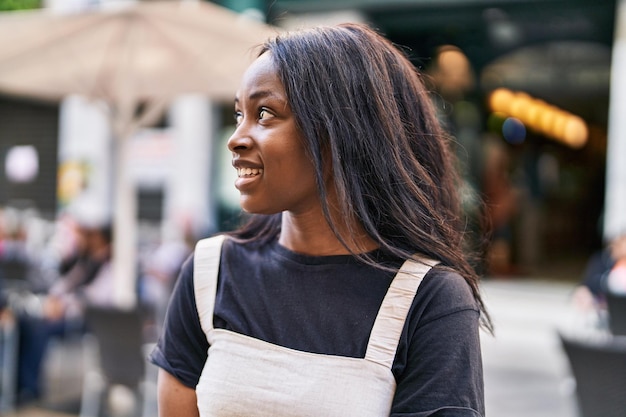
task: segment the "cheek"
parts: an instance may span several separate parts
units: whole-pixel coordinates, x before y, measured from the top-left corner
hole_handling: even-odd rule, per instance
[[[293,128],[285,131],[280,137],[284,139],[275,141],[266,149],[268,152],[266,156],[272,155],[276,156],[277,167],[286,170],[296,170],[302,174],[309,174],[315,170],[314,165],[307,152],[303,140],[300,139],[297,131]]]
[[[315,182],[316,173],[316,169],[314,163],[309,156],[301,147],[297,152],[297,157],[293,159],[295,167],[298,171],[302,181]]]
[[[306,155],[293,153],[284,155],[280,159],[270,164],[271,170],[272,180],[280,182],[293,187],[301,188],[315,182],[315,168],[313,163]]]
[[[316,170],[314,164],[304,151],[301,146],[291,146],[284,149],[280,159],[276,164],[269,164],[277,170],[273,172],[272,180],[276,186],[284,192],[284,197],[290,199],[295,198],[299,199],[312,197],[313,195],[317,195],[316,176]]]

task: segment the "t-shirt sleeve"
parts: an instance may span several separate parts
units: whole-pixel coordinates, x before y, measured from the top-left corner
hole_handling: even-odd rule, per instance
[[[424,279],[412,307],[399,346],[393,368],[398,384],[392,408],[391,417],[424,417],[428,416],[447,417],[479,417],[484,415],[483,375],[479,333],[479,309],[469,286],[460,275],[435,268]]]
[[[150,361],[174,376],[185,385],[192,388],[196,386],[207,358],[208,344],[205,334],[202,329],[197,311],[193,281],[193,256],[190,256],[181,268],[181,272],[174,288],[167,311],[162,332],[156,345],[149,357]]]

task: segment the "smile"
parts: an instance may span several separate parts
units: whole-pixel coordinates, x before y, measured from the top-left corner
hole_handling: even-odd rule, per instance
[[[263,173],[263,169],[251,168],[238,168],[237,171],[238,177],[253,177],[259,175]]]

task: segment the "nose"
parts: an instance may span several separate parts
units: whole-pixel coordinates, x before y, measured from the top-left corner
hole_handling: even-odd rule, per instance
[[[245,125],[239,125],[230,137],[227,142],[227,146],[230,151],[234,153],[237,153],[251,148],[253,144],[252,140],[243,127]]]

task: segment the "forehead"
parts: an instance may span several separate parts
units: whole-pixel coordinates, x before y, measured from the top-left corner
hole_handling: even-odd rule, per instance
[[[241,87],[237,95],[240,99],[259,89],[267,90],[271,90],[275,93],[282,94],[284,95],[284,88],[278,76],[275,65],[270,54],[266,52],[255,60],[248,68],[243,77]]]

